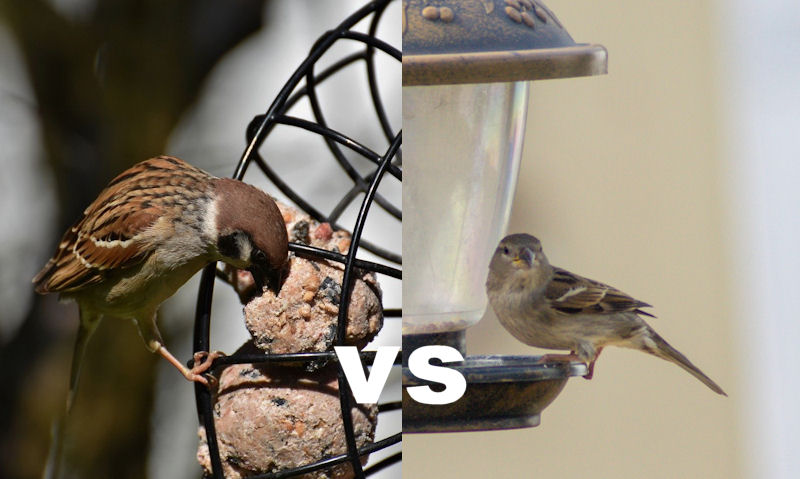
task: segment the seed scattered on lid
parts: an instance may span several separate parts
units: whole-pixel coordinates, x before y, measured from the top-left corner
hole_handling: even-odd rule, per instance
[[[440,13],[438,8],[434,6],[426,6],[422,11],[422,16],[426,19],[431,20],[435,20],[439,19]]]
[[[521,13],[521,18],[524,23],[529,27],[532,29],[535,28],[535,21],[533,17],[526,11],[525,11]]]
[[[454,19],[454,13],[452,9],[448,7],[441,7],[439,12],[441,20],[444,22],[449,23],[453,21]]]
[[[516,9],[510,6],[506,6],[505,9],[506,14],[507,14],[510,19],[517,23],[521,23],[522,22],[522,18],[520,12]]]
[[[547,16],[545,11],[541,8],[537,6],[534,9],[536,16],[544,22],[546,23],[547,21]]]

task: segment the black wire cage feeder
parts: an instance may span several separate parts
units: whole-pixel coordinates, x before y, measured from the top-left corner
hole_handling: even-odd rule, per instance
[[[377,56],[400,65],[402,51],[376,36],[390,0],[377,0],[368,3],[320,37],[274,99],[265,114],[254,117],[246,129],[247,145],[232,177],[241,181],[247,170],[253,166],[297,208],[317,222],[329,224],[332,229],[346,231],[351,235],[347,251],[333,251],[312,246],[290,235],[290,253],[296,257],[342,264],[338,314],[331,345],[346,345],[346,322],[356,277],[365,271],[387,278],[401,279],[401,254],[363,236],[370,210],[382,209],[381,215],[400,225],[403,213],[393,195],[383,195],[380,186],[387,178],[399,185],[402,181],[401,132],[398,125],[392,125],[380,89]],[[352,469],[352,477],[363,478],[401,462],[401,453],[388,451],[388,456],[364,467],[361,459],[369,454],[400,443],[402,435],[400,431],[358,447],[351,410],[355,405],[345,374],[333,351],[276,354],[241,350],[233,354],[217,358],[212,369],[216,371],[232,365],[255,364],[287,369],[302,364],[309,370],[327,363],[335,367],[346,448],[347,453],[327,456],[313,462],[288,469],[274,470],[248,477],[261,478],[295,477],[348,464]],[[349,182],[343,185],[339,200],[327,214],[312,203],[307,192],[297,191],[274,166],[268,154],[262,157],[261,150],[278,126],[301,130],[327,146],[328,157],[304,158],[306,163],[293,168],[315,169],[315,162],[334,161]],[[320,86],[345,72],[361,69],[365,72],[368,87],[352,95],[369,96],[375,127],[383,144],[370,147],[355,137],[331,127],[319,97]],[[203,269],[197,302],[193,348],[195,352],[212,351],[210,332],[212,298],[216,281],[227,276],[213,264]],[[205,430],[210,465],[205,474],[216,479],[225,477],[216,426],[213,393],[206,386],[196,385],[195,394],[199,421]],[[377,405],[378,417],[400,409],[400,399]],[[401,309],[385,308],[381,302],[382,318],[399,321]],[[360,351],[362,363],[369,366],[374,359],[375,352]],[[340,58],[332,55],[343,42],[350,50]],[[346,210],[354,214],[355,221],[344,220]],[[399,370],[399,357],[394,368]],[[371,260],[361,259],[366,254]]]

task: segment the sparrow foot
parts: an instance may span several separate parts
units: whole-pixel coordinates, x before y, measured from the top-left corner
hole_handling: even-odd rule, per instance
[[[200,374],[204,373],[210,369],[214,360],[226,356],[222,351],[212,351],[210,352],[202,351],[194,353],[193,358],[193,366],[190,371],[192,374]]]
[[[203,351],[194,353],[191,370],[187,368],[184,372],[184,376],[191,381],[200,383],[206,386],[209,386],[209,382],[204,373],[210,370],[214,361],[218,358],[225,356],[225,354],[219,351],[213,351],[209,352]]]
[[[187,380],[202,384],[207,387],[209,386],[209,381],[203,374],[210,369],[214,360],[225,355],[220,351],[205,352],[195,352],[192,363],[193,365],[191,369],[179,362],[162,344],[157,343],[155,351],[170,362]]]
[[[575,362],[580,362],[587,364],[588,372],[582,378],[589,380],[593,377],[595,362],[597,358],[588,363],[584,363],[586,362],[572,351],[568,354],[545,354],[536,362],[539,364],[543,364],[551,362],[562,362],[566,363]],[[597,354],[599,357],[599,352],[602,348],[599,349]]]
[[[593,377],[595,364],[599,356],[603,349],[603,347],[600,347],[596,348],[596,354],[594,358],[588,365],[588,370],[587,374],[583,376],[585,378],[583,379],[591,380]]]
[[[583,362],[575,353],[571,352],[568,354],[546,354],[540,357],[540,359],[536,362],[539,364],[544,364],[550,362],[572,362],[574,361]]]

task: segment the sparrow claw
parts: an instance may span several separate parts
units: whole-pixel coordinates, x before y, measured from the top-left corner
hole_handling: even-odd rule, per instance
[[[222,352],[218,351],[213,351],[209,352],[205,351],[194,352],[193,359],[193,366],[189,371],[194,376],[200,375],[210,370],[213,365],[213,362],[217,359],[226,355]]]
[[[186,368],[182,370],[187,380],[199,383],[207,387],[211,387],[210,384],[216,383],[216,378],[211,374],[207,373],[212,367],[215,360],[226,355],[219,351],[206,352],[206,350],[194,353],[193,358],[190,362],[190,368]]]
[[[578,362],[585,363],[589,371],[584,375],[582,377],[587,380],[591,380],[594,372],[594,366],[596,359],[588,363],[587,363],[573,352],[568,353],[570,354],[546,354],[540,357],[537,363],[540,364],[544,364],[552,362],[558,362],[565,363]]]
[[[185,376],[189,381],[195,382],[204,385],[205,387],[209,387],[209,383],[208,379],[204,376],[199,374],[193,374],[189,369],[187,373]]]
[[[599,347],[596,349],[596,353],[593,360],[587,365],[588,367],[588,372],[583,377],[587,380],[591,380],[593,377],[595,364],[597,360],[603,349],[603,347]]]
[[[537,362],[539,364],[545,364],[549,362],[564,362],[568,363],[574,361],[583,362],[575,353],[571,352],[568,354],[546,354],[541,356]]]
[[[190,381],[195,382],[201,384],[211,390],[215,389],[218,385],[218,381],[216,377],[212,374],[208,373],[202,374],[194,374],[189,370],[185,377]]]

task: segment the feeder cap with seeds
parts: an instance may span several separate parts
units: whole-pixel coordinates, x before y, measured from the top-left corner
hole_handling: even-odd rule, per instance
[[[412,86],[523,81],[588,76],[607,73],[607,50],[601,45],[576,43],[551,10],[538,0],[403,0],[402,18],[403,40],[403,86]]]

